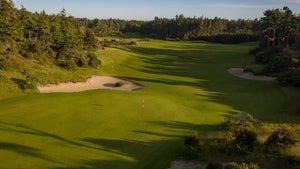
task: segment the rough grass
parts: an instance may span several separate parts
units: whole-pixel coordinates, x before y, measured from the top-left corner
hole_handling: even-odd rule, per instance
[[[215,129],[215,125],[221,122],[226,115],[242,111],[250,113],[256,118],[269,122],[288,123],[292,122],[297,123],[300,119],[295,113],[298,96],[294,89],[280,87],[274,82],[251,81],[235,77],[227,73],[227,68],[236,67],[252,62],[247,52],[256,44],[224,45],[201,42],[171,42],[151,40],[150,42],[141,42],[136,46],[100,49],[97,53],[103,65],[97,70],[87,69],[80,69],[75,72],[69,72],[55,67],[35,66],[40,69],[32,71],[43,82],[83,78],[93,72],[100,74],[122,76],[147,86],[142,90],[132,92],[124,91],[98,90],[67,94],[60,93],[48,94],[32,94],[6,99],[0,101],[0,150],[1,168],[49,168],[53,169],[74,168],[131,169],[166,169],[171,160],[177,157],[183,148],[183,136],[188,132],[197,131],[201,134]],[[146,101],[143,107],[142,98]]]

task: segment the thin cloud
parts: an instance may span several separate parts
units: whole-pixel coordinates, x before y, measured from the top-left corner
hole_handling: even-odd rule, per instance
[[[253,5],[237,4],[208,4],[204,6],[208,7],[212,7],[227,8],[249,8],[253,9],[254,8],[259,9],[268,7],[265,5]]]
[[[300,4],[300,0],[282,0],[285,2],[291,3]]]

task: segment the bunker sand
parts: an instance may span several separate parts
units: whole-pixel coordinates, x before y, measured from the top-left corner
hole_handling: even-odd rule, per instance
[[[115,77],[107,76],[93,76],[89,78],[84,82],[68,82],[56,84],[49,84],[42,86],[38,86],[38,90],[42,93],[48,93],[61,92],[68,93],[85,91],[89,90],[102,89],[125,90],[131,91],[136,90],[138,90],[144,88],[144,86],[139,84],[134,83],[128,80],[123,79]],[[118,87],[117,88],[116,83],[121,81],[127,83],[123,85]]]
[[[231,68],[227,70],[229,71],[228,72],[233,75],[241,78],[252,80],[267,81],[272,81],[276,79],[277,78],[266,76],[262,76],[254,75],[253,73],[249,72],[244,72],[244,69],[240,68]]]

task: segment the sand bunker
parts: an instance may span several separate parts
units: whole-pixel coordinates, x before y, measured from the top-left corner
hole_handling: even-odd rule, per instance
[[[233,75],[241,78],[253,80],[268,81],[272,81],[276,79],[277,78],[266,76],[262,76],[254,75],[253,73],[249,72],[244,72],[244,69],[240,68],[232,68],[228,69],[228,72]]]
[[[129,81],[124,79],[114,77],[106,76],[92,76],[85,82],[75,82],[77,83],[70,82],[55,84],[48,84],[44,86],[38,86],[38,90],[42,93],[64,92],[66,93],[77,92],[99,89],[104,89],[125,90],[129,90],[129,91],[142,89],[143,87],[144,86]],[[120,82],[125,82],[124,85],[117,87],[115,83]]]

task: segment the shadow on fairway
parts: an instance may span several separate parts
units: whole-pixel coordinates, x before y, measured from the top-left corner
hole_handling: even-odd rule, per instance
[[[79,161],[83,165],[76,167],[67,167],[69,166],[54,168],[55,169],[79,169],[83,168],[96,169],[112,169],[116,168],[131,169],[147,169],[160,168],[163,166],[168,167],[170,161],[177,157],[182,152],[183,146],[183,135],[175,135],[150,131],[137,130],[135,131],[131,131],[138,134],[156,136],[162,139],[157,140],[144,141],[132,140],[120,140],[114,139],[92,138],[83,138],[81,141],[91,144],[97,147],[103,147],[110,150],[116,154],[125,156],[131,159],[127,161],[122,159],[110,160],[104,160],[98,159]],[[184,122],[176,121],[148,121],[149,125],[157,126],[157,125],[169,130],[187,131],[196,130],[200,129],[204,131],[209,131],[213,130],[217,128],[216,126],[204,125],[198,125]],[[173,146],[180,147],[177,149],[173,149],[170,151],[169,147],[175,147]],[[151,150],[158,150],[159,148],[160,152]],[[170,156],[171,153],[174,156]],[[151,159],[152,161],[148,160]]]
[[[155,79],[131,77],[128,78],[139,81],[141,83],[147,83],[147,82],[160,84],[190,86],[198,88],[209,93],[213,93],[208,96],[201,93],[195,93],[195,96],[204,97],[211,101],[231,107],[239,112],[246,112],[263,121],[281,123],[296,123],[300,120],[299,116],[291,112],[286,112],[285,108],[289,105],[285,99],[287,98],[280,87],[276,82],[267,82],[247,80],[231,76],[227,71],[228,68],[232,66],[232,64],[240,64],[241,56],[247,57],[248,50],[238,50],[237,46],[235,50],[224,46],[217,49],[213,47],[218,44],[212,44],[198,49],[189,45],[185,50],[185,47],[181,47],[177,50],[156,48],[130,47],[129,51],[139,54],[139,60],[142,60],[146,64],[139,68],[135,68],[142,72],[149,74],[174,76],[174,78],[163,79],[159,78]],[[190,78],[195,79],[193,82],[189,81],[180,80],[179,79]]]

